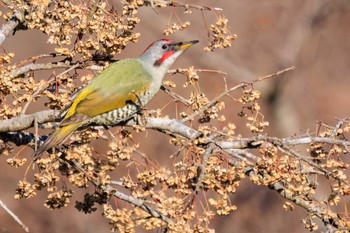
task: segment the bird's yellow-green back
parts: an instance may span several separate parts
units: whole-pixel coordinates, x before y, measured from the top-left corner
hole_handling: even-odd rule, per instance
[[[79,92],[69,109],[61,124],[62,126],[77,122],[81,122],[89,118],[111,111],[115,109],[124,107],[130,101],[135,102],[138,97],[142,97],[142,95],[149,86],[152,80],[151,75],[143,68],[141,63],[136,59],[126,59],[112,64],[108,67]]]
[[[76,97],[73,101],[62,121],[56,130],[35,153],[34,156],[38,155],[52,147],[61,143],[67,138],[86,121],[101,114],[109,112],[116,109],[125,107],[129,102],[136,102],[138,98],[142,98],[143,94],[149,86],[152,80],[151,75],[145,70],[140,62],[136,59],[125,59],[112,64],[103,71],[78,93]]]

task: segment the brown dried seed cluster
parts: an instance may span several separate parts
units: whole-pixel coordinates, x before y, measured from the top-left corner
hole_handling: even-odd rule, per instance
[[[210,28],[211,33],[212,31],[212,37],[207,47],[204,48],[204,51],[209,52],[219,48],[220,49],[226,48],[231,46],[231,41],[232,41],[238,37],[234,34],[232,35],[229,30],[228,25],[228,19],[223,16],[224,15],[219,15],[219,16],[216,23],[211,25]]]
[[[243,104],[243,110],[238,114],[241,116],[245,116],[248,122],[246,125],[252,133],[259,133],[263,132],[264,129],[269,126],[269,122],[265,121],[264,122],[264,117],[260,112],[260,105],[256,101],[260,98],[261,94],[260,92],[254,89],[247,89],[243,91],[243,95],[237,101]],[[248,109],[252,115],[247,117],[247,114],[243,111],[244,109]]]
[[[219,116],[219,112],[225,109],[225,103],[223,101],[219,101],[221,102],[218,102],[211,107],[204,111],[204,115],[200,120],[200,122],[209,122],[210,120],[217,119]],[[222,117],[218,119],[218,120],[222,122],[225,121],[225,117],[224,116],[220,116]]]
[[[123,48],[130,42],[136,42],[140,34],[131,32],[140,21],[136,15],[139,6],[143,6],[144,2],[139,0],[130,1],[126,1],[121,13],[114,12],[110,12],[106,9],[107,5],[105,2],[90,4],[82,4],[78,1],[51,1],[48,5],[42,4],[28,4],[23,1],[17,0],[13,8],[18,9],[22,9],[28,12],[25,17],[26,21],[26,26],[30,29],[39,29],[48,35],[48,42],[59,46],[56,51],[72,58],[77,53],[82,54],[84,58],[91,58],[96,50],[100,50],[105,53],[112,54],[120,53]],[[73,51],[63,46],[69,45],[73,43],[73,36],[80,35],[78,40],[75,41]],[[9,14],[5,17],[10,18],[12,14]]]
[[[205,189],[209,189],[214,191],[218,193],[221,197],[226,195],[230,193],[235,193],[237,188],[240,183],[240,177],[244,176],[242,163],[239,167],[233,167],[229,169],[224,169],[225,161],[216,156],[211,156],[208,160],[206,168],[206,175],[203,180],[203,184]]]
[[[2,106],[0,109],[0,118],[4,119],[8,119],[18,115],[22,110],[22,104],[26,102],[30,99],[30,93],[37,87],[34,79],[32,76],[26,77],[15,77],[11,74],[11,70],[18,68],[16,65],[5,65],[9,63],[14,56],[13,52],[8,54],[0,54],[0,60],[4,61],[0,63],[0,102]]]
[[[73,192],[70,190],[60,190],[56,192],[54,192],[49,194],[47,199],[45,202],[45,206],[50,209],[58,209],[67,206],[67,205],[70,201],[70,197],[72,197]]]
[[[110,141],[109,146],[110,150],[107,151],[107,156],[110,166],[114,166],[118,165],[118,161],[121,160],[130,160],[133,154],[137,149],[139,146],[138,144],[134,144],[130,145],[128,141],[128,140],[132,139],[132,137],[131,133],[125,130],[122,131],[122,136],[115,141]]]
[[[261,94],[258,90],[250,89],[248,89],[243,91],[243,95],[240,97],[238,101],[243,104],[248,104],[255,101],[260,98]]]
[[[234,205],[229,205],[229,199],[227,196],[220,199],[216,200],[212,198],[211,197],[208,201],[210,205],[217,209],[217,214],[222,215],[227,215],[231,212],[237,209],[238,208]]]
[[[236,125],[233,123],[228,123],[227,126],[223,127],[223,132],[228,135],[230,136],[235,134]]]
[[[16,193],[14,197],[16,199],[26,198],[30,198],[36,196],[36,194],[35,190],[37,189],[38,185],[35,184],[33,185],[28,182],[24,180],[25,181],[19,181],[17,189],[16,188]]]
[[[163,32],[164,35],[170,35],[176,32],[177,31],[181,31],[185,29],[190,26],[190,22],[187,21],[185,22],[180,25],[176,24],[178,23],[173,23],[166,28]]]
[[[9,155],[13,153],[14,149],[13,144],[10,142],[5,142],[2,140],[0,140],[0,155],[8,156]]]
[[[183,86],[185,88],[189,86],[193,86],[196,85],[199,79],[199,75],[197,74],[197,70],[193,67],[195,66],[192,66],[187,69],[182,70],[183,73],[184,71],[187,77],[187,80]]]
[[[315,219],[315,217],[313,216],[309,216],[311,217],[308,217],[304,219],[302,219],[303,223],[305,224],[305,228],[311,231],[316,231],[318,229],[318,225],[317,224],[313,219]]]
[[[106,204],[104,205],[104,209],[103,216],[106,217],[109,221],[110,226],[111,224],[112,230],[112,231],[129,232],[135,232],[134,227],[135,229],[135,223],[132,216],[132,211],[124,208],[123,209],[119,209],[113,210],[115,209],[111,206]]]
[[[169,80],[164,80],[163,83],[163,85],[167,86],[171,88],[175,88],[176,86],[176,85],[173,81]]]
[[[197,111],[198,110],[209,102],[208,98],[206,97],[204,93],[199,92],[195,90],[196,91],[191,92],[189,100],[191,104],[191,107],[193,111]]]
[[[287,211],[288,210],[292,211],[296,208],[295,207],[292,203],[287,201],[287,203],[286,201],[283,205],[283,208]]]
[[[247,120],[249,121],[246,125],[251,131],[251,132],[255,133],[259,133],[263,132],[265,128],[269,126],[269,122],[265,121],[264,120],[262,115],[260,114],[255,115],[257,116],[252,117],[248,117]],[[259,117],[260,116],[262,117]]]
[[[20,159],[22,158],[10,158],[6,160],[7,163],[12,166],[17,168],[23,166],[27,161],[27,159],[26,158]]]
[[[39,173],[34,174],[35,181],[37,185],[38,189],[42,189],[42,188],[46,187],[48,192],[53,192],[57,191],[56,183],[57,185],[57,183],[60,179],[61,178],[54,173],[55,168],[53,167],[51,167],[44,170]]]

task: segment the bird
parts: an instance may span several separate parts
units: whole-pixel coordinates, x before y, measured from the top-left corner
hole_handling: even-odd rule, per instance
[[[182,42],[175,42],[167,38],[163,38],[150,44],[139,57],[120,60],[111,64],[106,68],[77,93],[66,110],[62,114],[62,119],[55,130],[33,154],[34,158],[37,159],[46,151],[63,143],[78,129],[93,124],[107,127],[116,125],[129,119],[137,113],[141,107],[145,106],[155,95],[159,90],[166,73],[178,57],[189,47],[199,42],[198,40]]]

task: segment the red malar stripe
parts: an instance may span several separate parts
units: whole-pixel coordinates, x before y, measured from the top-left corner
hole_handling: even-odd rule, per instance
[[[160,66],[163,62],[165,60],[169,57],[175,53],[175,51],[167,51],[167,52],[163,54],[163,55],[160,59],[156,61],[154,65],[156,66]]]

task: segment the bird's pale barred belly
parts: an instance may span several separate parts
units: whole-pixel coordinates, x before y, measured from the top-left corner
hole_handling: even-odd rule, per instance
[[[138,96],[138,100],[142,102],[137,101],[136,103],[131,102],[126,104],[126,106],[98,115],[83,122],[82,126],[85,126],[91,124],[101,125],[112,126],[118,124],[123,121],[130,119],[133,115],[140,111],[149,101],[154,95],[155,93],[152,89],[150,93],[150,91],[148,91],[142,95]]]
[[[140,107],[135,104],[129,104],[131,105],[126,105],[125,107],[113,110],[94,117],[84,122],[84,125],[91,124],[104,125],[108,126],[112,126],[117,124],[128,119],[134,115],[135,113],[139,111]]]

